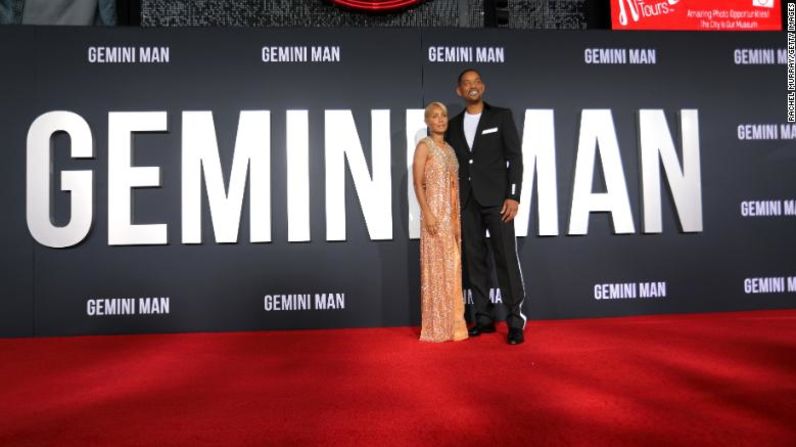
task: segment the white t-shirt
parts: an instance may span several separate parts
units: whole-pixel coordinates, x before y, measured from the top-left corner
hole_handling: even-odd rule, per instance
[[[470,151],[472,151],[472,149],[479,121],[482,113],[474,114],[470,114],[465,111],[463,127],[465,135]]]

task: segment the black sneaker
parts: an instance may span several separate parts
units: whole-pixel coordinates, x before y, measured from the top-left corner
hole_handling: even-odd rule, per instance
[[[519,328],[509,328],[507,339],[508,344],[512,345],[516,345],[520,344],[524,342],[524,337],[523,330]]]

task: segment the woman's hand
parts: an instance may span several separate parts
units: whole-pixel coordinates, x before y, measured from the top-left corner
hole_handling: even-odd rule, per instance
[[[430,213],[426,213],[426,214],[422,216],[422,222],[424,227],[429,234],[433,236],[437,234],[439,223],[438,219],[434,215]]]

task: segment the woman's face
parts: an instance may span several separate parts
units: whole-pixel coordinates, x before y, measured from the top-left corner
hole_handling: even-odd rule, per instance
[[[433,107],[430,112],[426,119],[426,123],[431,131],[435,133],[444,133],[447,129],[448,123],[448,119],[447,115],[442,108],[438,107]]]

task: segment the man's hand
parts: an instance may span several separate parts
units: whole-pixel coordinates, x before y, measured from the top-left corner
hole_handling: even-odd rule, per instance
[[[508,222],[512,221],[517,214],[519,205],[518,201],[511,199],[505,199],[504,203],[501,210],[501,218],[503,222]]]

